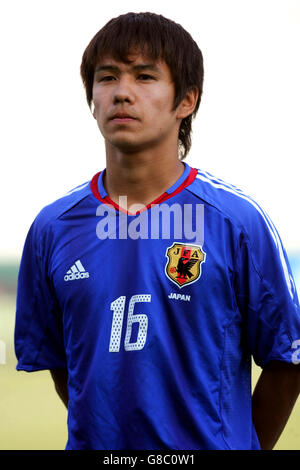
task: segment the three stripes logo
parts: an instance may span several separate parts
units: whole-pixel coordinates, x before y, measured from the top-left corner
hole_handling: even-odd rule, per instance
[[[89,278],[89,273],[85,271],[85,270],[80,260],[77,260],[71,267],[67,272],[65,276],[64,277],[64,281],[70,281],[80,279]]]

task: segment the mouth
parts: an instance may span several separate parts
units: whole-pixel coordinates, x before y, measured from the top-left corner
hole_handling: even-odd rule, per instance
[[[113,122],[118,123],[128,123],[134,121],[135,119],[130,117],[126,117],[122,118],[118,117],[116,117],[112,119]]]
[[[124,113],[117,113],[111,117],[110,120],[116,123],[126,123],[131,122],[136,120],[136,118],[128,114]]]

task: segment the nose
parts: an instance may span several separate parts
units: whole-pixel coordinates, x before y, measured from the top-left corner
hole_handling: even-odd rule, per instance
[[[124,102],[129,103],[133,103],[134,99],[133,92],[128,79],[121,77],[123,78],[120,78],[117,85],[114,90],[114,96],[113,98],[114,104],[122,103]]]

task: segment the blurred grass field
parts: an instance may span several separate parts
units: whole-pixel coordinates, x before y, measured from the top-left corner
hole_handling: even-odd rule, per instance
[[[11,295],[1,295],[0,306],[0,338],[6,345],[6,363],[0,365],[0,450],[64,450],[67,440],[67,411],[55,392],[54,386],[49,371],[42,371],[30,373],[15,370],[16,362],[13,345],[13,340],[15,313],[15,297]],[[300,400],[299,398],[285,429],[275,448],[279,450],[300,450]],[[253,388],[261,370],[254,363],[253,372]]]

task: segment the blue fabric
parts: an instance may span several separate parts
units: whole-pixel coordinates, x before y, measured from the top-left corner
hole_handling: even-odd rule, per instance
[[[158,238],[119,239],[115,238],[99,239],[99,223],[107,221],[107,233],[112,236],[120,234],[120,224],[128,228],[139,216],[125,216],[108,206],[106,214],[100,213],[104,206],[91,191],[90,184],[82,185],[41,211],[33,223],[26,240],[19,273],[15,335],[15,348],[18,361],[17,369],[29,371],[67,367],[69,376],[68,440],[66,449],[260,449],[251,416],[251,355],[262,368],[271,360],[292,361],[292,342],[300,338],[300,321],[299,304],[287,257],[276,229],[268,217],[258,205],[239,190],[200,170],[196,179],[183,190],[165,201],[165,205],[204,205],[204,243],[200,247],[192,240],[174,238],[175,224],[171,228],[169,238],[163,238],[161,228]],[[202,257],[197,278],[179,285],[168,274],[169,251],[176,242],[190,247],[187,257]],[[149,231],[159,221],[152,217],[150,209],[145,212]],[[189,222],[195,227],[198,223],[194,211]],[[187,165],[185,179],[190,170]]]

